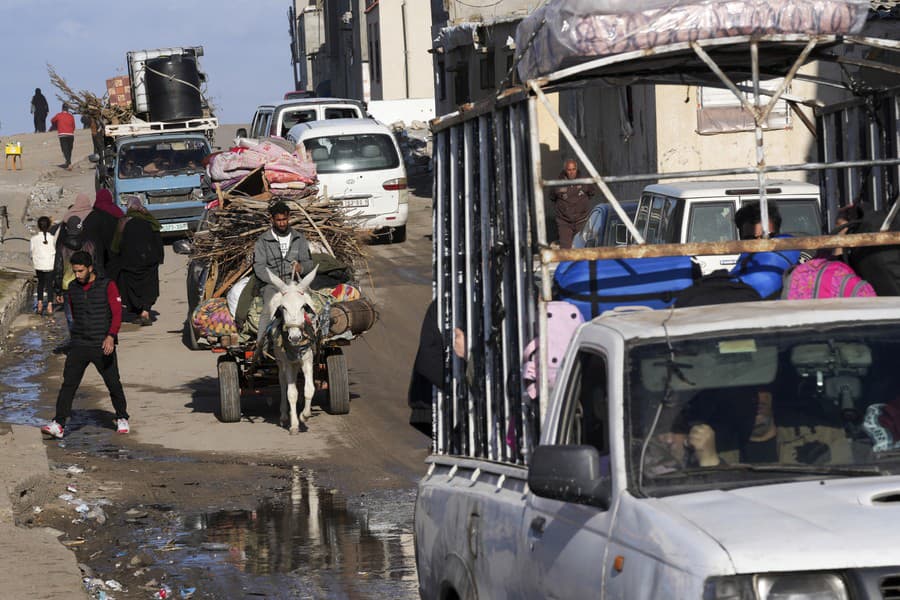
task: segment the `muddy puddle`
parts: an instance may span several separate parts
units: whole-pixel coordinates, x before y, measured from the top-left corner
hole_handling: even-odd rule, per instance
[[[168,452],[158,447],[122,443],[109,428],[107,412],[80,409],[69,426],[79,434],[46,445],[55,479],[46,484],[52,487],[39,511],[29,506],[20,522],[33,526],[52,526],[65,532],[60,541],[73,549],[76,561],[89,569],[88,581],[113,582],[121,588],[89,587],[91,598],[154,598],[167,589],[169,598],[225,599],[236,598],[417,598],[412,528],[414,497],[413,489],[379,491],[348,497],[321,481],[315,472],[298,466],[246,462]],[[65,324],[60,315],[56,322],[45,320],[8,338],[0,355],[0,422],[37,426],[52,413],[57,383],[45,386],[46,366],[63,338]],[[85,507],[102,509],[102,522],[78,510],[79,501]]]

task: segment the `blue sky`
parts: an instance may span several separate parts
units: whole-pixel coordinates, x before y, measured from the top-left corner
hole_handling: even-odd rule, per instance
[[[149,2],[94,0],[0,0],[0,38],[4,52],[0,64],[0,137],[34,131],[29,108],[34,89],[39,86],[50,103],[51,116],[60,109],[56,88],[50,84],[46,64],[51,64],[73,89],[90,91],[98,95],[105,93],[105,79],[127,73],[126,51],[179,46],[203,46],[205,52],[200,65],[207,75],[207,92],[222,123],[247,123],[258,105],[279,98],[293,87],[287,12],[292,0],[156,0]]]

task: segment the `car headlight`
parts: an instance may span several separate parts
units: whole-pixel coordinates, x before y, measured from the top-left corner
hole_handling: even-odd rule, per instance
[[[848,588],[842,577],[833,573],[789,573],[785,574],[746,575],[711,578],[707,580],[704,593],[704,600],[849,600]]]

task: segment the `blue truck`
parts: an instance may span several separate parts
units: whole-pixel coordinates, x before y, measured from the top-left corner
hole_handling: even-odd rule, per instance
[[[211,141],[219,121],[212,115],[200,89],[200,83],[206,78],[199,70],[198,57],[203,55],[202,47],[181,47],[127,52],[133,116],[129,123],[104,123],[102,150],[90,157],[97,166],[96,187],[110,189],[116,203],[124,208],[131,197],[137,197],[160,222],[164,236],[179,236],[195,229],[210,194],[210,187],[202,160],[211,152]]]

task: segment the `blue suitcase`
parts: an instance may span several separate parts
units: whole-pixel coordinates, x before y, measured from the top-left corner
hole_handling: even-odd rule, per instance
[[[653,309],[666,308],[674,302],[676,293],[692,285],[700,270],[689,256],[674,256],[631,259],[609,259],[590,261],[573,261],[560,263],[554,275],[558,297],[576,305],[586,321],[618,306],[646,306]]]

